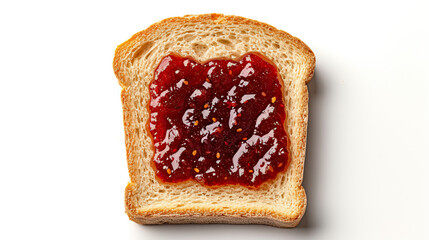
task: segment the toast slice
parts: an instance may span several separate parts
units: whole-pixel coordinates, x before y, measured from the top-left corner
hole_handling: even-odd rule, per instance
[[[265,224],[280,227],[293,227],[298,224],[306,209],[306,196],[302,184],[306,144],[306,136],[308,116],[308,98],[307,83],[312,77],[315,65],[315,57],[311,49],[300,40],[285,32],[263,23],[238,16],[227,16],[220,14],[205,14],[170,18],[163,20],[136,34],[127,41],[117,47],[113,64],[114,71],[122,88],[122,99],[127,157],[130,180],[125,191],[125,202],[126,212],[131,220],[141,224],[187,223]],[[149,102],[149,85],[154,75],[154,70],[163,57],[172,53],[191,57],[200,62],[219,57],[232,59],[236,59],[249,52],[258,52],[269,58],[277,67],[284,84],[283,98],[287,115],[285,127],[290,139],[291,162],[287,170],[278,174],[275,179],[254,189],[238,185],[231,185],[214,188],[204,186],[194,181],[172,184],[159,183],[155,176],[155,172],[151,165],[153,154],[153,143],[146,125],[150,116],[147,106]]]

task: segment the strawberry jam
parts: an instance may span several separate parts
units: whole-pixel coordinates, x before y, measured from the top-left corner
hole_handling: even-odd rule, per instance
[[[276,68],[262,56],[252,53],[243,56],[240,61],[217,59],[201,64],[192,59],[173,55],[165,56],[158,66],[150,86],[150,118],[149,127],[154,145],[153,165],[158,179],[164,182],[174,183],[192,179],[209,186],[236,184],[252,187],[257,187],[266,181],[275,178],[277,174],[287,168],[289,161],[288,139],[284,126],[286,116],[283,103],[281,80]]]

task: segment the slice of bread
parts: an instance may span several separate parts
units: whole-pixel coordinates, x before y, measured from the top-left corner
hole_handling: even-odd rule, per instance
[[[313,75],[315,64],[315,56],[308,46],[298,39],[285,32],[263,23],[237,16],[225,16],[221,14],[205,14],[170,18],[154,24],[147,29],[136,34],[116,49],[113,65],[114,71],[122,88],[122,98],[127,156],[130,179],[125,192],[125,201],[126,211],[130,219],[142,224],[183,223],[222,223],[245,224],[264,224],[282,227],[293,227],[298,224],[306,209],[306,196],[302,184],[306,144],[306,135],[308,116],[308,97],[307,84]],[[153,154],[153,144],[146,125],[149,119],[148,105],[149,99],[149,84],[153,78],[154,70],[164,56],[174,53],[184,56],[189,56],[200,62],[219,57],[232,59],[236,59],[249,52],[258,52],[269,58],[276,66],[284,82],[284,101],[287,115],[285,126],[290,138],[291,162],[286,172],[280,172],[274,180],[266,182],[256,189],[235,185],[222,186],[217,188],[210,188],[193,181],[174,184],[159,183],[155,177],[155,172],[151,165]]]

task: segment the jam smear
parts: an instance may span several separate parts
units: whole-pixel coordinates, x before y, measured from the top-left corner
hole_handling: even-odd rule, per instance
[[[237,184],[256,188],[269,179],[273,179],[288,167],[289,159],[288,139],[284,126],[286,116],[283,101],[281,80],[275,67],[258,54],[250,53],[243,56],[240,61],[216,59],[200,64],[191,58],[169,55],[163,58],[155,71],[154,78],[150,85],[150,116],[149,127],[154,145],[153,165],[158,179],[164,182],[174,183],[192,179],[209,186]]]

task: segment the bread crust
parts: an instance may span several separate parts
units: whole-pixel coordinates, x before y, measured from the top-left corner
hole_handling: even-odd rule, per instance
[[[241,17],[235,16],[227,16],[220,14],[204,14],[202,15],[187,15],[183,17],[175,17],[165,19],[134,35],[128,40],[117,47],[113,63],[114,72],[119,82],[123,89],[121,93],[124,113],[124,123],[127,152],[127,156],[130,181],[125,190],[125,204],[126,212],[131,220],[141,224],[154,224],[171,223],[175,224],[188,223],[218,223],[241,224],[264,224],[279,227],[294,227],[299,223],[305,212],[307,201],[304,189],[301,185],[303,177],[305,149],[306,145],[308,110],[308,92],[306,84],[310,81],[314,73],[315,63],[315,58],[313,53],[309,47],[299,39],[283,31],[277,29],[267,24]],[[130,130],[128,125],[131,121],[129,113],[131,112],[128,100],[130,97],[125,89],[129,86],[130,82],[123,68],[123,63],[124,59],[128,58],[131,51],[136,45],[155,33],[154,32],[160,29],[167,29],[172,25],[188,23],[197,23],[202,21],[225,22],[232,24],[243,24],[256,27],[261,27],[274,34],[280,36],[280,40],[289,42],[302,51],[308,58],[305,75],[303,78],[305,84],[302,90],[302,100],[300,112],[300,118],[304,120],[298,122],[301,135],[297,143],[297,149],[300,153],[300,159],[295,159],[296,173],[298,176],[296,194],[295,198],[299,198],[300,206],[293,214],[287,214],[268,208],[248,208],[241,206],[226,209],[208,206],[204,207],[199,206],[197,207],[166,208],[153,206],[136,206],[135,197],[139,173],[137,164],[131,155],[136,151],[130,143],[132,137],[127,135]]]
[[[186,15],[182,17],[175,17],[167,18],[151,25],[146,29],[135,34],[129,39],[116,47],[113,65],[114,72],[121,86],[124,87],[126,78],[121,70],[121,60],[125,58],[124,54],[137,43],[151,34],[158,29],[167,27],[173,24],[182,24],[187,22],[196,23],[207,20],[220,21],[227,21],[233,23],[250,25],[263,27],[270,31],[275,32],[283,36],[284,40],[289,40],[296,44],[298,48],[303,49],[312,60],[309,66],[310,72],[309,72],[305,82],[308,83],[311,79],[314,73],[315,64],[316,60],[312,51],[305,43],[298,38],[293,36],[286,32],[278,29],[270,25],[254,20],[237,16],[212,13],[213,14],[190,15]]]

